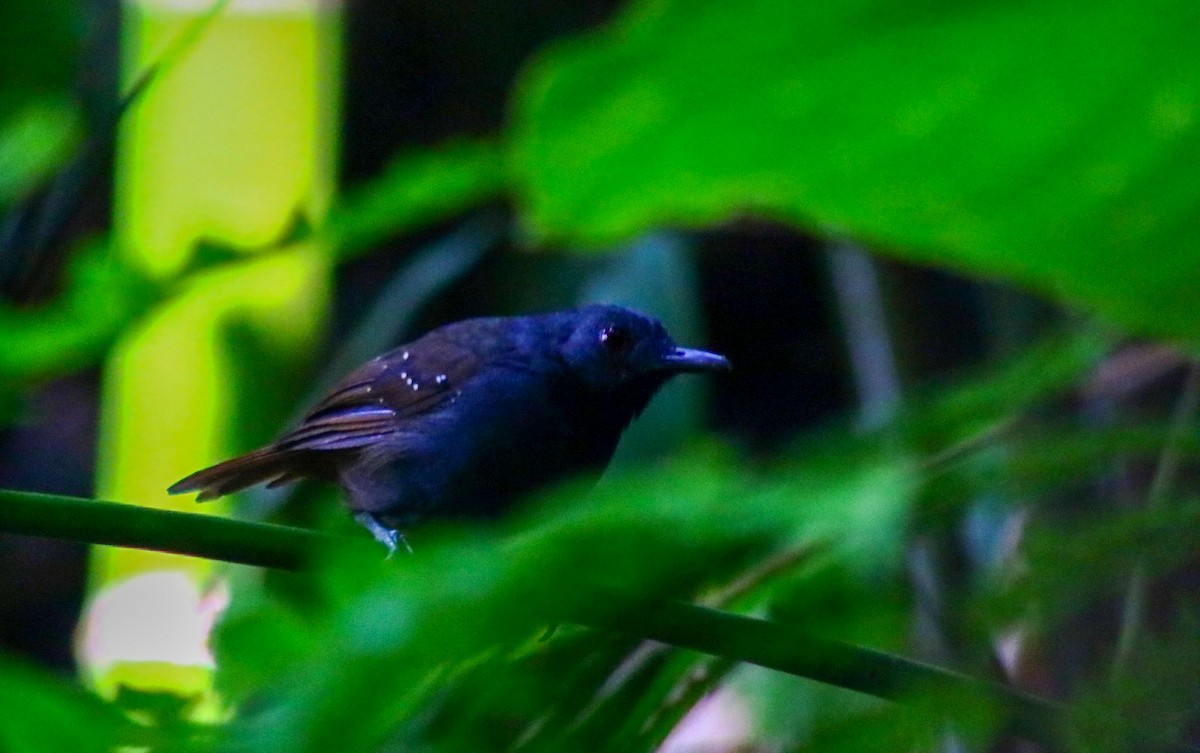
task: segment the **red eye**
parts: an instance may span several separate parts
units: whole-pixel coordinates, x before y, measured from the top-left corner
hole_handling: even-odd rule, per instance
[[[611,325],[606,327],[600,332],[599,339],[609,353],[615,355],[620,355],[629,350],[633,343],[633,336],[629,330],[619,326]]]

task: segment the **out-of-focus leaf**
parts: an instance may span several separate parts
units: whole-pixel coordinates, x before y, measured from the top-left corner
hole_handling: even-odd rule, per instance
[[[1149,461],[1162,451],[1171,431],[1170,427],[1148,425],[1130,429],[1080,428],[1047,425],[1027,428],[1016,436],[999,452],[994,445],[979,446],[974,453],[967,453],[952,465],[953,471],[960,471],[979,488],[1006,494],[1011,498],[1031,498],[1094,480],[1107,469],[1115,468],[1119,463],[1142,459]],[[1190,458],[1200,457],[1200,436],[1190,436],[1177,441],[1178,451]],[[933,469],[931,483],[936,484],[944,468]]]
[[[11,93],[44,92],[55,89],[64,91],[69,87],[76,72],[82,9],[69,3],[44,3],[37,0],[7,0],[0,8],[0,69],[6,73],[0,81],[0,98]]]
[[[807,679],[764,670],[757,667],[747,666],[740,669],[732,680],[734,689],[748,700],[756,721],[755,737],[765,743],[780,746],[785,750],[809,750],[801,745],[818,730],[859,719],[868,711],[883,716],[897,712],[895,705],[874,697]]]
[[[1078,384],[1112,346],[1107,338],[1091,332],[1052,334],[1033,344],[1014,358],[993,364],[956,384],[940,385],[904,405],[898,424],[909,443],[921,452],[934,454],[926,463],[933,467],[977,446],[984,445],[1025,411],[1043,402],[1062,396]]]
[[[507,182],[500,150],[491,142],[459,142],[444,145],[434,150],[399,156],[378,176],[366,183],[346,191],[330,215],[328,228],[341,259],[357,257],[383,239],[447,217],[498,195]]]
[[[730,659],[706,656],[684,651],[673,651],[669,647],[648,645],[648,649],[656,650],[636,675],[626,678],[594,713],[578,728],[572,748],[614,751],[655,751],[702,698],[720,686],[738,664]]]
[[[3,658],[0,662],[0,698],[4,699],[4,711],[0,716],[0,749],[8,753],[41,753],[45,751],[69,751],[105,753],[130,742],[129,734],[131,726],[115,709],[81,688]]]
[[[939,693],[916,694],[902,705],[892,706],[871,705],[871,711],[824,720],[815,729],[809,744],[797,749],[835,753],[856,753],[873,750],[900,750],[975,749],[987,746],[989,738],[994,739],[1000,717],[997,709],[975,699]],[[953,724],[945,723],[946,718],[954,718]]]
[[[443,711],[438,727],[439,739],[451,738],[459,750],[501,749],[496,736],[506,729],[524,751],[603,750],[630,752],[656,750],[698,700],[722,684],[736,661],[677,650],[661,643],[559,628],[550,641],[537,641],[523,658],[488,661],[457,678],[452,707]],[[704,597],[704,602],[722,607],[751,606],[761,599],[760,591],[770,588],[772,577],[803,562],[802,553],[785,552],[734,575],[734,580]],[[518,702],[509,688],[518,687],[525,691]],[[523,723],[512,725],[512,718],[524,709]]]
[[[113,257],[106,241],[95,241],[78,250],[69,268],[65,291],[51,303],[28,309],[0,306],[0,380],[24,379],[77,368],[94,362],[122,330],[150,307],[162,295],[159,289]]]
[[[1196,619],[1196,604],[1190,602],[1167,634],[1142,642],[1127,663],[1130,670],[1108,680],[1089,683],[1072,709],[1073,735],[1071,750],[1083,753],[1116,753],[1120,751],[1136,750],[1148,753],[1189,750],[1180,743],[1194,735],[1193,723],[1200,690],[1200,673],[1195,672],[1200,663],[1200,620]]]
[[[12,89],[0,86],[0,124],[4,119],[5,98],[21,101],[20,87],[32,88],[35,108],[25,108],[39,114],[51,99],[55,120],[43,116],[35,129],[18,119],[16,134],[0,134],[0,205],[4,204],[6,181],[29,184],[57,167],[57,174],[47,180],[6,218],[7,232],[0,234],[0,252],[19,257],[27,275],[46,261],[40,257],[53,245],[60,242],[69,219],[76,211],[94,175],[112,149],[119,121],[158,78],[180,61],[209,24],[230,0],[214,0],[210,6],[172,38],[156,61],[144,68],[114,106],[89,108],[86,119],[86,138],[74,139],[77,143],[68,151],[66,141],[80,129],[73,100],[67,96],[68,85],[74,90],[74,46],[70,34],[79,23],[73,16],[79,10],[71,4],[38,4],[34,13],[26,12],[35,5],[27,0],[17,0],[0,11],[0,25],[6,20],[3,15],[17,9],[22,22],[5,24],[0,31],[0,38],[16,29],[19,40],[0,40],[0,69],[21,72],[8,81]],[[57,44],[69,49],[56,50],[35,35],[49,31]],[[56,99],[43,88],[63,90]],[[19,61],[13,51],[26,54]]]
[[[32,309],[0,308],[0,378],[23,378],[65,371],[92,363],[118,334],[164,295],[159,289],[108,253],[109,241],[95,241],[75,252],[65,291],[52,302]],[[494,194],[502,181],[496,149],[484,144],[458,144],[441,151],[398,161],[383,177],[353,193],[333,215],[328,228],[339,247],[353,256],[385,237],[450,214]],[[405,296],[437,284],[437,280],[454,273],[455,264],[469,264],[478,242],[454,263],[432,259],[396,283]],[[209,269],[218,264],[237,264],[241,260],[214,247],[207,249],[196,270]],[[463,232],[493,236],[494,231],[476,229]],[[434,256],[450,258],[455,252],[440,249]],[[303,226],[294,232],[305,233]]]
[[[616,614],[675,596],[686,597],[716,579],[730,578],[754,556],[799,541],[844,537],[864,542],[871,537],[856,529],[879,524],[885,504],[902,511],[908,497],[889,485],[881,498],[861,503],[873,513],[849,512],[834,526],[816,525],[817,513],[797,516],[797,511],[828,509],[820,500],[828,491],[822,484],[797,489],[774,478],[758,478],[735,462],[705,454],[627,479],[616,479],[585,502],[548,501],[555,509],[518,522],[507,538],[483,531],[451,535],[423,529],[410,535],[416,554],[383,565],[375,560],[334,561],[319,570],[321,599],[335,608],[313,622],[312,654],[275,665],[283,668],[267,685],[268,693],[248,708],[262,709],[235,723],[230,735],[261,750],[321,750],[335,744],[342,751],[374,750],[402,729],[410,735],[451,676],[535,641],[547,622],[578,614]],[[464,709],[507,711],[513,723],[533,724],[529,709],[542,708],[536,700],[564,690],[523,674],[524,681],[490,703]],[[843,467],[844,475],[877,478],[875,465],[866,454]],[[856,484],[847,481],[835,495],[840,506],[854,501],[842,495]],[[507,672],[477,671],[475,679],[508,677]],[[222,658],[222,663],[253,661],[252,656]],[[503,689],[472,686],[479,695]],[[637,701],[635,693],[620,703]]]
[[[805,624],[806,632],[901,653],[905,648],[906,623],[910,619],[907,589],[898,570],[891,573],[855,573],[836,561],[818,565],[816,573],[808,569],[794,576],[794,584],[785,579],[775,587],[777,594],[770,605],[772,618],[786,623]]]
[[[0,105],[0,210],[57,168],[69,154],[68,147],[78,135],[78,111],[70,95],[78,51],[79,8],[69,3],[45,3],[34,0],[6,0],[0,7]]]
[[[239,598],[231,603],[231,612],[224,617],[216,650],[222,668],[217,676],[220,691],[234,701],[244,699],[263,687],[266,681],[283,673],[289,665],[302,659],[319,649],[311,643],[313,631],[298,612],[279,601],[262,599],[261,589],[244,582],[238,590]],[[223,661],[223,657],[233,657],[229,662]]]
[[[1094,520],[1086,525],[1072,524],[1070,531],[1049,522],[1033,531],[1025,548],[1025,565],[1016,581],[1001,585],[996,595],[988,600],[996,616],[1002,619],[1025,616],[1032,605],[1039,617],[1050,623],[1074,613],[1103,595],[1117,596],[1126,588],[1129,572],[1139,566],[1148,577],[1160,577],[1194,560],[1197,542],[1200,538],[1200,502],[1193,501]]]
[[[639,644],[639,640],[570,626],[559,626],[548,636],[532,641],[511,654],[497,653],[468,667],[444,684],[443,698],[435,701],[435,711],[425,729],[407,729],[403,737],[415,743],[422,738],[433,747],[444,750],[506,750],[518,746],[526,751],[563,750],[563,739],[593,715],[590,710],[610,678],[619,671],[624,660]]]
[[[606,245],[659,225],[707,225],[749,211],[835,234],[850,234],[898,256],[1018,282],[1148,333],[1200,340],[1200,308],[1194,304],[1200,276],[1193,218],[1200,201],[1200,174],[1178,167],[1200,162],[1200,58],[1193,49],[1200,8],[1187,0],[1009,3],[940,1],[920,5],[889,0],[828,3],[641,0],[604,29],[550,50],[528,71],[517,93],[510,136],[514,181],[529,224],[540,237]]]
[[[57,167],[68,153],[68,148],[78,135],[77,114],[68,103],[58,100],[45,100],[29,104],[0,122],[0,208],[31,187]]]

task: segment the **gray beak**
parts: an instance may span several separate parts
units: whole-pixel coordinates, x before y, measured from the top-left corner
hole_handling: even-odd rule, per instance
[[[662,368],[674,373],[691,373],[724,372],[729,371],[732,367],[728,359],[721,355],[701,350],[678,347],[672,352],[662,357]]]

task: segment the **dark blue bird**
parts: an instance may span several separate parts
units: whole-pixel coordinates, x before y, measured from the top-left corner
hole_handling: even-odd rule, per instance
[[[170,487],[170,493],[199,492],[198,500],[216,498],[265,481],[272,487],[309,476],[340,484],[355,518],[392,550],[402,538],[397,530],[425,518],[497,515],[522,495],[559,478],[602,471],[612,457],[623,430],[642,412],[658,389],[676,373],[728,370],[729,362],[721,355],[677,346],[659,321],[629,309],[610,305],[595,305],[573,310],[524,317],[471,319],[443,326],[362,366],[339,384],[294,427],[273,444],[190,475]]]

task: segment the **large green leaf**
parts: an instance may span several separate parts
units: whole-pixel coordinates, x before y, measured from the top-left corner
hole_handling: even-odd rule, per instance
[[[529,69],[517,94],[510,137],[512,163],[527,222],[541,238],[606,244],[663,224],[701,226],[751,212],[837,235],[850,234],[900,256],[1024,284],[1143,332],[1200,340],[1200,243],[1193,228],[1200,193],[1200,58],[1195,48],[1200,6],[1187,0],[990,2],[869,0],[827,3],[786,0],[640,0],[607,28],[553,49]]]
[[[110,751],[131,742],[132,726],[113,708],[81,688],[5,657],[0,657],[0,695],[4,700],[4,713],[0,715],[0,748],[8,753],[33,753],[37,751],[75,751],[79,753]]]

